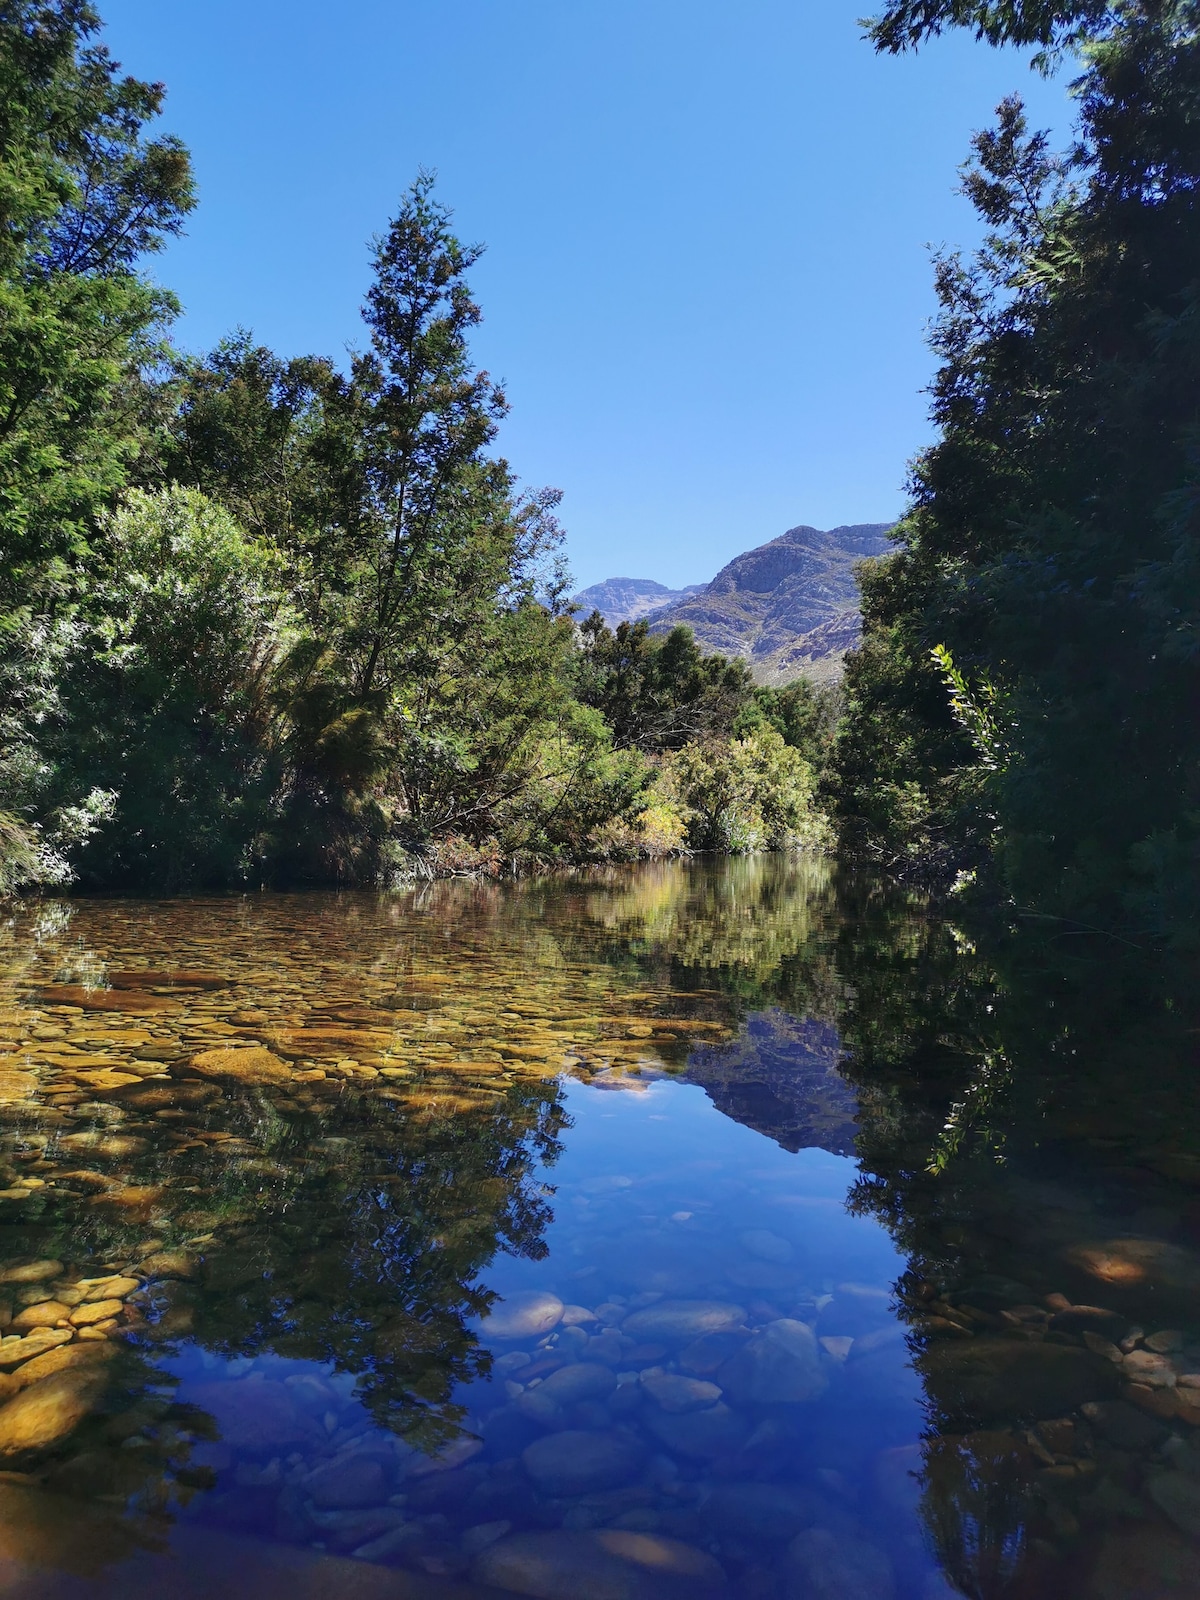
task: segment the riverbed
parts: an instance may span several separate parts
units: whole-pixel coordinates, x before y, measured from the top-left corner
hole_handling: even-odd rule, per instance
[[[147,902],[84,898],[19,905],[5,917],[0,1005],[0,1596],[59,1596],[542,1597],[546,1600],[941,1600],[950,1596],[1172,1600],[1200,1594],[1200,1160],[1192,1003],[1136,952],[1031,935],[988,941],[942,912],[802,856],[669,864],[502,885],[451,881],[387,895],[312,893]]]

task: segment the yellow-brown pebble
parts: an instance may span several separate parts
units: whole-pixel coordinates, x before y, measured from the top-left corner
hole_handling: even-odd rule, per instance
[[[0,1339],[0,1368],[10,1368],[39,1355],[56,1346],[71,1340],[73,1334],[69,1328],[38,1328],[23,1336]]]
[[[88,1289],[84,1296],[85,1301],[89,1302],[99,1300],[122,1299],[140,1287],[140,1280],[127,1277],[113,1277]]]
[[[70,1322],[77,1327],[103,1322],[118,1315],[123,1308],[122,1301],[114,1299],[106,1299],[96,1302],[88,1302],[75,1309],[70,1315]]]
[[[69,1306],[56,1300],[49,1300],[27,1306],[14,1317],[10,1325],[12,1329],[22,1333],[37,1327],[52,1327],[68,1318],[71,1310]]]
[[[9,1267],[0,1272],[0,1282],[9,1283],[37,1283],[57,1278],[62,1275],[63,1267],[60,1261],[44,1259]]]

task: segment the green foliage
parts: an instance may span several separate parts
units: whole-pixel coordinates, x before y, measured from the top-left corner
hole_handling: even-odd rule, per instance
[[[756,850],[817,846],[824,842],[823,823],[813,804],[814,782],[812,769],[800,752],[787,745],[774,729],[766,729],[741,739],[719,744],[691,743],[671,756],[664,767],[664,788],[674,797],[686,821],[688,842],[692,849],[738,854]]]
[[[848,725],[838,747],[843,842],[856,856],[925,866],[942,879],[983,862],[1019,902],[1082,919],[1168,930],[1193,919],[1200,899],[1200,740],[1197,735],[1196,390],[1200,230],[1194,200],[1200,176],[1200,38],[1192,3],[1097,9],[1085,42],[1078,144],[1068,159],[1054,157],[1013,100],[1001,106],[996,127],[978,136],[964,186],[990,232],[974,259],[940,258],[934,413],[941,439],[918,461],[903,546],[865,585],[865,647],[847,675]],[[1003,716],[1005,759],[991,764],[964,730],[928,653],[943,644],[966,682],[989,685]]]
[[[70,877],[69,856],[107,815],[111,796],[60,770],[46,743],[61,719],[60,684],[81,637],[72,613],[94,516],[117,489],[144,441],[138,392],[142,370],[154,357],[175,301],[137,274],[137,259],[177,230],[192,201],[188,157],[176,139],[147,139],[145,129],[161,108],[162,88],[121,77],[104,49],[90,42],[100,24],[91,6],[72,0],[17,0],[0,8],[0,813],[0,884],[62,882]]]
[[[103,526],[103,555],[88,596],[89,648],[67,679],[63,759],[117,797],[115,815],[83,851],[80,870],[86,881],[108,885],[137,884],[168,891],[241,882],[259,873],[280,776],[269,684],[283,621],[277,562],[268,548],[249,540],[224,510],[193,490],[176,488],[154,495],[133,491]]]
[[[839,688],[815,685],[802,677],[778,688],[755,687],[752,701],[742,710],[733,730],[740,735],[768,725],[776,730],[787,745],[799,751],[819,775],[823,773],[828,763],[842,710],[842,696]]]
[[[912,48],[951,27],[966,27],[991,44],[1059,46],[1075,41],[1115,8],[1101,0],[988,0],[897,0],[868,25],[868,35],[879,49],[894,53]]]
[[[168,408],[156,456],[143,463],[148,482],[175,481],[198,488],[227,507],[243,527],[257,537],[270,540],[301,572],[305,558],[320,569],[320,531],[339,520],[350,475],[348,442],[337,424],[345,384],[330,362],[312,356],[283,361],[241,329],[204,359],[178,358],[163,390]]]
[[[582,701],[602,712],[617,745],[654,753],[678,749],[689,742],[731,735],[740,715],[753,703],[753,686],[749,671],[741,661],[701,652],[689,627],[677,626],[664,635],[652,634],[647,621],[621,622],[613,632],[596,611],[580,625],[580,655],[576,665],[576,692]]]
[[[134,379],[156,350],[155,340],[176,302],[137,273],[137,258],[177,231],[193,200],[187,155],[176,139],[146,139],[144,129],[160,110],[163,88],[121,76],[103,48],[89,42],[100,24],[91,7],[76,0],[15,0],[0,11],[0,587],[7,607],[69,578],[65,565],[85,549],[90,516],[122,482],[136,448]]]

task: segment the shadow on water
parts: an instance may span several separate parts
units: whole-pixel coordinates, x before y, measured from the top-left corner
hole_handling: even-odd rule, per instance
[[[1200,1157],[1192,977],[1129,949],[947,922],[908,897],[833,875],[821,861],[764,857],[714,866],[670,864],[508,886],[446,882],[394,897],[310,895],[152,903],[81,901],[19,908],[4,927],[0,1048],[0,1595],[541,1596],[758,1600],[1052,1600],[1180,1600],[1200,1593]]]

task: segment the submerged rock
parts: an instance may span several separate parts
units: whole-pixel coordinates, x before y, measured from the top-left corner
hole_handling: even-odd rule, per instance
[[[326,1510],[360,1508],[375,1506],[386,1500],[389,1490],[388,1481],[380,1462],[372,1456],[353,1455],[343,1459],[332,1461],[317,1468],[303,1480],[303,1487],[315,1506]]]
[[[685,1347],[677,1357],[680,1370],[702,1378],[712,1377],[742,1346],[750,1335],[746,1330],[728,1330],[703,1335]]]
[[[719,1370],[718,1382],[735,1402],[741,1404],[772,1404],[805,1402],[814,1399],[824,1391],[828,1383],[814,1334],[807,1324],[790,1319],[780,1319],[768,1324]]]
[[[589,1362],[578,1362],[566,1365],[549,1374],[530,1394],[559,1406],[566,1406],[586,1400],[604,1399],[616,1387],[616,1378],[609,1367]]]
[[[1200,1538],[1200,1480],[1185,1472],[1166,1472],[1151,1477],[1146,1485],[1149,1496],[1164,1514],[1178,1527],[1192,1538]]]
[[[214,1416],[224,1442],[235,1448],[258,1454],[309,1442],[321,1436],[316,1425],[301,1413],[285,1385],[271,1380],[244,1379],[197,1385],[189,1394],[191,1402]]]
[[[789,1547],[784,1569],[787,1600],[891,1600],[895,1592],[895,1579],[890,1561],[884,1553],[863,1540],[839,1536],[828,1528],[810,1528],[797,1536]]]
[[[69,1436],[94,1407],[103,1386],[103,1376],[93,1365],[65,1369],[29,1385],[0,1407],[0,1458],[11,1459],[49,1449]]]
[[[40,1259],[32,1261],[10,1265],[0,1270],[0,1284],[31,1284],[51,1281],[61,1277],[64,1269],[61,1261],[50,1259]]]
[[[806,1528],[826,1523],[831,1516],[831,1507],[823,1497],[799,1487],[772,1483],[749,1482],[720,1485],[709,1495],[702,1508],[704,1523],[718,1532],[751,1542],[785,1543]]]
[[[986,1423],[1015,1418],[1057,1417],[1074,1411],[1084,1403],[1114,1397],[1121,1383],[1114,1364],[1086,1349],[1049,1343],[983,1337],[964,1341],[936,1341],[919,1360],[932,1401],[955,1423]]]
[[[494,1543],[477,1558],[470,1573],[475,1581],[500,1590],[544,1600],[706,1600],[727,1594],[725,1575],[718,1563],[705,1552],[675,1539],[629,1530],[608,1529],[584,1532],[566,1531],[518,1534]]]
[[[1087,1600],[1193,1600],[1200,1591],[1200,1551],[1169,1528],[1157,1524],[1152,1527],[1127,1527],[1108,1535],[1100,1547],[1086,1591]]]
[[[15,1315],[8,1327],[22,1334],[35,1328],[52,1327],[57,1323],[68,1318],[71,1308],[65,1304],[55,1300],[48,1300],[26,1307]]]
[[[137,1272],[146,1279],[169,1278],[188,1280],[195,1278],[199,1272],[199,1263],[196,1257],[184,1251],[155,1251],[142,1258],[137,1264]]]
[[[648,1368],[641,1373],[641,1386],[662,1410],[672,1413],[683,1413],[703,1409],[721,1400],[722,1390],[714,1383],[676,1373],[669,1373],[660,1368]]]
[[[643,1452],[636,1442],[620,1434],[577,1430],[566,1430],[536,1439],[522,1453],[521,1460],[534,1484],[546,1495],[566,1497],[614,1488],[629,1481],[636,1475],[642,1464]]]
[[[286,1085],[292,1082],[293,1073],[278,1056],[263,1047],[215,1048],[192,1057],[191,1068],[203,1076],[229,1080],[254,1086]]]
[[[765,1229],[754,1229],[743,1232],[738,1238],[739,1245],[752,1256],[760,1260],[781,1264],[788,1264],[793,1260],[794,1252],[792,1245],[781,1236]]]
[[[746,1315],[744,1308],[728,1302],[700,1300],[664,1300],[631,1314],[622,1324],[622,1332],[632,1338],[646,1342],[662,1341],[677,1343],[693,1341],[704,1335],[732,1329],[744,1323]]]
[[[13,1368],[54,1348],[72,1341],[71,1329],[47,1328],[34,1328],[23,1337],[3,1338],[0,1342],[0,1368]]]
[[[695,1461],[720,1461],[736,1454],[745,1442],[750,1432],[750,1423],[746,1418],[722,1402],[705,1409],[679,1414],[651,1410],[645,1417],[645,1423],[650,1432],[673,1454]]]
[[[561,1319],[564,1309],[563,1303],[559,1297],[547,1291],[532,1290],[519,1292],[509,1296],[492,1307],[483,1324],[485,1336],[502,1340],[539,1337],[551,1331]]]

